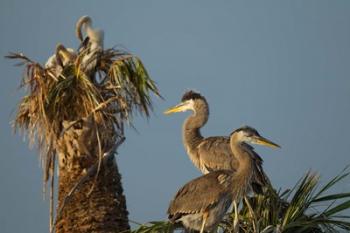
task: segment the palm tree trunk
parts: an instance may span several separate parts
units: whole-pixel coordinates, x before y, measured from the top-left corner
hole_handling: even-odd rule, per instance
[[[130,228],[128,221],[128,214],[126,206],[126,202],[122,186],[121,177],[113,154],[101,163],[100,170],[95,168],[93,174],[88,174],[89,168],[96,166],[99,162],[98,150],[99,146],[96,142],[96,130],[93,128],[94,124],[90,124],[85,121],[82,128],[74,128],[73,126],[59,142],[60,147],[59,158],[59,174],[57,219],[54,232],[59,233],[85,232],[114,233],[129,232]],[[106,141],[111,141],[114,137],[102,138],[102,149],[106,147]],[[78,146],[83,139],[85,146]],[[101,135],[111,135],[106,132]],[[83,177],[85,181],[79,184]],[[76,135],[74,138],[68,135]],[[96,174],[97,170],[99,170],[97,177]],[[69,196],[69,201],[66,197]]]
[[[121,177],[118,171],[117,164],[110,160],[105,169],[102,169],[99,175],[93,191],[89,197],[88,194],[93,184],[93,179],[85,183],[83,187],[74,193],[71,200],[66,204],[62,212],[61,218],[57,221],[56,228],[56,233],[81,232],[101,232],[105,233],[124,232],[128,232],[129,228],[128,219],[128,213],[126,209],[126,203],[121,182]],[[58,207],[60,207],[64,201],[64,199],[71,189],[81,177],[81,172],[77,169],[69,172],[68,171],[60,173],[59,182],[58,203]]]

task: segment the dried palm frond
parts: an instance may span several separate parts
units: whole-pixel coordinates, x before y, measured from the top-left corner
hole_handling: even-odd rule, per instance
[[[90,117],[101,127],[113,127],[117,140],[124,137],[124,123],[130,121],[135,110],[148,116],[153,107],[150,96],[151,92],[161,97],[159,92],[154,82],[149,76],[140,59],[124,51],[113,49],[107,49],[100,54],[96,69],[96,74],[86,74],[80,67],[81,54],[78,54],[76,61],[64,67],[62,72],[55,76],[50,68],[45,68],[22,54],[10,53],[7,58],[21,61],[18,65],[26,65],[21,86],[27,89],[27,94],[22,99],[19,104],[16,118],[14,122],[14,128],[19,129],[26,132],[32,144],[37,144],[41,153],[41,160],[44,170],[44,177],[45,183],[50,176],[49,171],[52,166],[53,158],[59,145],[57,143],[62,135],[67,131],[64,122],[78,123],[83,119]]]

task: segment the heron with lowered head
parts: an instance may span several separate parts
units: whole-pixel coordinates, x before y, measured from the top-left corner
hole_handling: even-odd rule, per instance
[[[100,29],[94,28],[92,26],[92,21],[91,17],[87,16],[83,16],[76,22],[76,37],[80,40],[81,44],[79,52],[84,54],[81,59],[80,66],[83,71],[89,76],[95,73],[96,68],[100,56],[103,51],[104,43],[104,31]],[[85,33],[85,38],[83,37]]]
[[[62,72],[64,67],[68,64],[74,62],[77,56],[73,48],[66,48],[64,45],[60,43],[56,45],[56,49],[55,54],[49,57],[49,58],[45,64],[45,68],[48,69],[52,69],[54,72],[56,78]]]

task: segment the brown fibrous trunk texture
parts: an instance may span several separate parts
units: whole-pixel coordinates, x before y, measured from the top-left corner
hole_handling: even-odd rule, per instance
[[[96,165],[101,157],[99,150],[99,146],[101,146],[102,153],[108,151],[115,140],[113,127],[101,127],[90,119],[85,119],[80,126],[75,126],[70,128],[60,141],[59,162],[58,198],[57,218],[55,228],[55,233],[79,233],[86,232],[113,233],[130,232],[130,227],[128,221],[128,214],[126,206],[126,202],[121,182],[121,177],[114,156],[101,164],[98,176],[93,175],[72,192],[73,189],[82,178],[87,176],[87,172],[90,167]],[[97,140],[96,128],[100,130],[101,141]],[[68,200],[66,195],[72,193]]]

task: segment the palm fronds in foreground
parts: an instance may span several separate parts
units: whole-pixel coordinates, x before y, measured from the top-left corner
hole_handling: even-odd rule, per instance
[[[323,233],[327,232],[334,233],[342,232],[340,230],[350,231],[350,215],[348,211],[350,210],[350,192],[330,194],[332,188],[349,176],[350,172],[348,167],[341,172],[341,173],[319,188],[319,175],[309,172],[299,180],[293,189],[278,193],[278,196],[272,188],[266,191],[266,195],[260,195],[250,198],[251,212],[245,204],[239,212],[240,224],[239,232],[244,233]],[[166,233],[173,232],[174,227],[167,221],[160,221],[142,225],[133,231],[133,233],[149,233],[153,232]],[[229,233],[233,232],[233,213],[229,213],[227,217],[220,225],[217,232],[222,232]]]
[[[173,224],[167,221],[153,221],[146,224],[141,225],[136,229],[131,232],[133,233],[173,233],[176,228]]]
[[[319,188],[319,175],[309,172],[297,182],[294,188],[275,195],[273,190],[267,191],[265,196],[260,195],[250,198],[250,202],[252,210],[250,212],[246,204],[240,211],[240,232],[253,233],[283,232],[284,233],[307,233],[338,232],[342,230],[350,231],[349,212],[346,214],[340,214],[350,209],[350,193],[341,193],[329,194],[334,185],[340,182],[350,174],[348,167],[338,175],[332,179],[325,185]],[[225,232],[230,232],[232,221],[231,216],[221,224]]]
[[[91,116],[100,128],[99,132],[107,132],[102,127],[109,127],[116,131],[115,138],[117,142],[124,136],[124,122],[130,122],[133,110],[137,110],[148,117],[152,107],[150,92],[160,96],[159,92],[154,82],[150,78],[140,59],[124,51],[113,49],[109,49],[102,52],[96,70],[96,76],[88,76],[80,70],[79,56],[73,64],[65,66],[60,76],[54,75],[50,68],[46,68],[22,54],[12,53],[6,58],[20,60],[19,65],[26,65],[21,86],[26,88],[27,94],[20,101],[14,125],[15,129],[26,131],[31,144],[37,143],[41,154],[41,160],[44,170],[44,180],[47,181],[51,175],[49,171],[52,166],[57,149],[59,140],[62,136],[73,124]],[[100,135],[102,139],[107,135]]]

